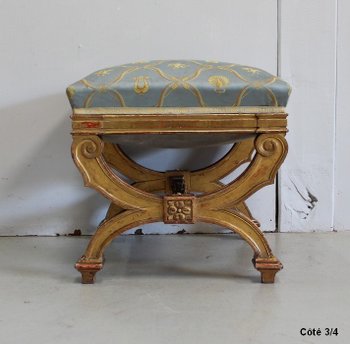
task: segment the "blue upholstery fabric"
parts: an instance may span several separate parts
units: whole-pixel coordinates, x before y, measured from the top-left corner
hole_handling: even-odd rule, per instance
[[[153,60],[155,61],[133,63],[107,68],[93,73],[68,87],[67,92],[72,108],[119,107],[209,107],[232,106],[286,106],[290,92],[290,86],[283,80],[260,69],[247,66],[229,63],[197,60]]]

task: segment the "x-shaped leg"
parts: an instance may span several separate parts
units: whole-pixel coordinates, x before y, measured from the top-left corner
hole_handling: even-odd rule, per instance
[[[213,192],[219,190],[224,186],[220,181],[222,179],[244,163],[250,161],[254,147],[254,139],[249,139],[235,144],[225,156],[217,162],[205,168],[195,171],[179,171],[178,174],[185,173],[188,180],[188,192]],[[169,173],[156,171],[143,167],[132,160],[123,152],[119,146],[109,143],[105,143],[104,147],[103,154],[108,164],[130,179],[134,180],[133,186],[147,192],[167,192],[167,180]],[[258,221],[254,219],[248,207],[244,201],[242,201],[234,205],[235,210],[242,213],[253,220],[256,225],[260,226]],[[105,221],[124,210],[116,204],[111,203],[106,215]]]
[[[75,162],[82,174],[86,185],[94,188],[123,210],[101,223],[82,258],[77,262],[76,267],[82,274],[82,283],[93,283],[95,273],[103,267],[103,252],[106,246],[119,234],[133,227],[162,220],[166,223],[191,223],[199,221],[218,224],[228,228],[239,234],[254,250],[254,265],[261,273],[261,281],[267,283],[273,283],[275,274],[282,268],[281,263],[274,257],[268,244],[261,231],[251,219],[243,213],[237,210],[237,206],[253,193],[265,185],[272,183],[279,167],[287,154],[287,144],[282,134],[259,134],[254,141],[255,157],[247,169],[235,180],[227,185],[207,190],[201,196],[185,195],[174,195],[162,197],[143,190],[139,187],[129,185],[114,173],[103,155],[104,142],[96,135],[73,135],[72,154]],[[235,165],[234,155],[224,156]],[[141,179],[138,183],[147,182],[151,181]],[[115,166],[122,172],[123,166]],[[163,180],[158,178],[156,184]],[[212,174],[218,173],[213,170]],[[154,191],[155,187],[150,189]]]

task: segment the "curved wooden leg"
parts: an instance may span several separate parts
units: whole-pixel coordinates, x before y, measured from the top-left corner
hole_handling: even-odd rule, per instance
[[[100,224],[100,225],[105,222],[124,211],[124,209],[117,205],[113,203],[110,203],[109,207],[106,214],[105,218]]]
[[[106,142],[105,141],[103,151],[103,155],[107,163],[118,170],[121,173],[126,176],[135,181],[147,181],[151,180],[162,179],[164,174],[163,172],[160,172],[146,168],[140,165],[127,156],[118,145]]]
[[[254,137],[244,141],[234,144],[228,153],[221,159],[209,166],[195,171],[188,171],[190,180],[189,191],[209,193],[222,189],[224,185],[218,181],[236,169],[244,163],[251,161],[252,153],[254,149]],[[165,191],[166,187],[166,183],[167,173],[155,171],[141,166],[126,155],[119,146],[111,143],[104,143],[103,155],[107,163],[129,178],[136,182],[131,185],[144,191],[150,192]],[[250,218],[256,224],[260,227],[260,224],[252,215],[246,203],[242,201],[234,205],[234,208]],[[111,203],[104,219],[101,223],[108,220],[123,211],[123,208],[113,203]]]
[[[253,223],[259,227],[260,227],[260,222],[254,218],[253,217],[248,207],[245,202],[241,202],[235,205],[234,210],[236,210],[240,212],[249,218]],[[101,224],[106,221],[117,215],[123,211],[124,211],[124,209],[117,205],[113,203],[111,203],[107,211],[105,218],[101,223]],[[158,191],[160,190],[148,190],[146,191],[153,192]],[[137,183],[134,184],[134,186],[137,187]]]
[[[256,154],[250,166],[234,181],[218,190],[211,193],[199,196],[196,200],[196,218],[202,221],[218,224],[228,228],[234,231],[250,244],[255,253],[253,261],[255,267],[261,274],[261,279],[262,283],[273,283],[275,275],[283,266],[273,255],[265,238],[260,230],[252,220],[243,213],[247,211],[242,202],[249,196],[262,187],[269,184],[273,183],[276,174],[287,153],[287,142],[282,134],[262,134],[258,135],[255,141]],[[240,208],[239,212],[227,209],[237,208],[237,204]]]
[[[102,223],[93,237],[85,253],[75,266],[82,274],[82,283],[93,283],[95,274],[103,267],[103,258],[102,254],[105,247],[115,236],[124,231],[137,225],[155,221],[155,219],[159,220],[162,216],[162,201],[161,197],[145,192],[126,183],[112,171],[102,155],[104,142],[96,135],[73,135],[72,154],[74,160],[83,177],[86,186],[93,187],[107,198],[113,203],[124,209],[129,209],[112,218],[108,221]]]
[[[148,223],[159,221],[162,219],[162,207],[144,211],[140,210],[131,210],[125,211],[115,216],[106,222],[102,223],[92,238],[83,256],[78,261],[75,266],[77,270],[81,272],[82,276],[82,283],[89,284],[94,283],[94,278],[96,273],[103,268],[103,253],[105,249],[110,243],[110,242],[120,234],[129,229],[134,227]]]
[[[234,144],[227,154],[219,160],[207,167],[195,171],[191,171],[191,184],[195,190],[199,189],[203,190],[204,184],[215,182],[223,178],[232,172],[245,162],[251,161],[251,156],[254,149],[254,138],[250,138]],[[106,162],[126,176],[136,181],[147,181],[159,179],[164,179],[165,173],[146,168],[140,165],[127,156],[118,145],[106,142],[104,145],[103,152]]]
[[[143,182],[137,182],[132,184],[132,186],[141,190],[152,193],[158,191],[164,191],[165,187],[165,180],[161,179],[157,180],[150,180],[148,183],[147,181]],[[124,209],[116,204],[112,202],[109,207],[106,214],[105,218],[101,223],[101,224],[122,212]]]
[[[93,283],[96,272],[103,267],[103,251],[112,239],[124,231],[139,225],[163,220],[166,223],[191,223],[199,221],[208,222],[221,225],[234,231],[250,244],[255,253],[253,261],[256,268],[261,274],[262,283],[273,283],[275,274],[283,267],[281,263],[274,257],[268,244],[262,233],[250,218],[251,215],[244,202],[247,197],[265,185],[273,183],[275,175],[287,152],[287,144],[282,134],[259,134],[254,142],[256,153],[251,165],[236,180],[225,186],[218,182],[212,181],[203,187],[204,194],[199,196],[178,194],[162,197],[150,193],[150,191],[164,188],[164,174],[158,174],[154,180],[142,179],[132,186],[126,183],[113,173],[102,154],[103,148],[103,141],[96,135],[81,135],[73,136],[72,154],[75,162],[82,174],[86,185],[94,188],[105,196],[113,203],[126,210],[121,213],[119,208],[110,219],[103,222],[99,227],[82,258],[77,262],[76,267],[82,274],[83,283]],[[227,165],[234,157],[230,154],[224,165],[226,170]],[[137,169],[133,167],[133,171],[138,174]],[[197,181],[202,180],[199,174]],[[185,208],[186,213],[182,213]]]
[[[114,203],[125,209],[146,209],[159,206],[161,203],[161,197],[143,191],[130,185],[121,179],[118,175],[114,174],[110,167],[106,162],[102,154],[104,143],[97,135],[73,135],[72,152],[73,160],[80,171],[84,180],[85,185],[93,188]]]
[[[259,134],[255,141],[256,154],[253,160],[245,171],[235,180],[223,187],[218,191],[213,192],[199,196],[199,201],[202,207],[210,209],[214,209],[218,207],[223,208],[233,208],[239,203],[246,200],[250,196],[262,187],[273,183],[278,169],[285,158],[288,150],[288,146],[283,134]]]
[[[241,214],[234,211],[224,210],[211,210],[203,209],[200,214],[197,215],[197,220],[220,225],[229,229],[240,235],[252,248],[254,252],[253,265],[261,274],[261,283],[274,283],[275,274],[283,268],[283,266],[279,260],[273,255],[268,243],[260,229],[248,218]]]
[[[232,147],[227,153],[227,154],[218,161],[209,166],[192,172],[192,176],[191,184],[201,187],[204,181],[209,182],[215,182],[223,178],[231,173],[240,166],[245,163],[251,161],[251,157],[254,150],[254,138],[249,138],[249,139],[236,143]]]
[[[244,201],[237,203],[234,208],[249,218],[256,226],[260,227],[260,222],[253,217],[247,205]]]

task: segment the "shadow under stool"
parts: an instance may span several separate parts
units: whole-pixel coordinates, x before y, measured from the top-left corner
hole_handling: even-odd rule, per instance
[[[86,186],[92,187],[106,197],[111,203],[105,218],[98,227],[81,259],[75,265],[82,275],[82,283],[93,283],[96,272],[102,269],[104,261],[103,254],[106,247],[115,237],[131,228],[154,222],[163,222],[167,224],[188,224],[199,222],[217,224],[238,233],[254,250],[253,264],[260,273],[262,283],[273,283],[276,273],[282,268],[282,264],[273,254],[263,234],[245,202],[248,197],[264,186],[273,183],[278,169],[285,158],[288,148],[285,138],[287,123],[285,108],[290,94],[290,86],[279,78],[257,68],[230,63],[195,60],[155,60],[147,62],[132,63],[100,70],[69,86],[67,92],[73,111],[72,117],[72,156],[83,177]],[[141,151],[145,144],[157,147],[187,147],[204,146],[232,143],[232,148],[225,156],[212,165],[195,171],[179,170],[160,172],[141,166],[126,155],[119,144],[138,143]],[[250,165],[233,181],[225,185],[221,180],[247,161]],[[128,184],[119,174],[133,181]]]

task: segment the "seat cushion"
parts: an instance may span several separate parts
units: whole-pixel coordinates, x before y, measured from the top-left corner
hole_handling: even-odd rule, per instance
[[[197,60],[153,60],[155,61],[131,63],[103,69],[93,73],[68,87],[67,92],[72,108],[151,107],[197,107],[278,106],[286,106],[290,92],[290,86],[283,80],[260,69],[238,64]]]

